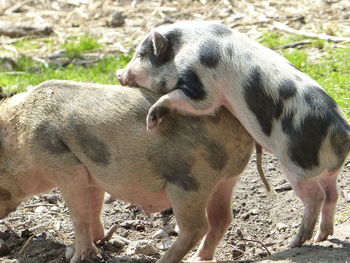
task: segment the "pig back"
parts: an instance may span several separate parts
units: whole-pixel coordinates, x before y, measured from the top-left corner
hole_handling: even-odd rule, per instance
[[[194,190],[216,181],[223,176],[235,176],[243,170],[250,156],[253,145],[252,139],[234,116],[224,109],[220,109],[216,117],[193,117],[171,114],[155,131],[147,132],[145,121],[148,110],[158,97],[149,90],[127,88],[118,86],[83,83],[67,81],[49,81],[28,92],[22,102],[18,104],[18,117],[22,126],[22,142],[33,162],[38,163],[47,170],[66,169],[73,165],[85,165],[95,180],[110,192],[118,186],[132,185],[136,182],[148,190],[154,192],[163,189],[167,183],[175,183],[186,190]]]

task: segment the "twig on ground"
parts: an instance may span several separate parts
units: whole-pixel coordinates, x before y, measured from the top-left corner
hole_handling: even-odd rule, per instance
[[[298,41],[283,45],[273,48],[276,49],[283,49],[292,48],[304,45],[310,44],[313,42],[310,40],[304,40],[302,41]]]
[[[118,227],[118,224],[116,224],[110,228],[107,232],[105,236],[101,241],[100,239],[100,243],[108,242],[111,238]]]
[[[288,33],[293,34],[304,36],[306,37],[319,39],[328,41],[337,42],[350,42],[350,38],[348,37],[342,37],[332,36],[324,34],[317,34],[310,32],[299,30],[294,29],[284,24],[279,22],[275,22],[273,25],[275,29],[277,29]]]
[[[271,255],[270,251],[268,249],[261,241],[248,239],[244,238],[242,238],[239,240],[245,241],[258,243],[259,244],[265,249],[269,256]]]

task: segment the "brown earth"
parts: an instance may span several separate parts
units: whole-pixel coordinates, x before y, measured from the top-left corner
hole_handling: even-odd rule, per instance
[[[256,39],[263,30],[274,29],[274,21],[284,22],[294,28],[319,33],[350,35],[350,1],[346,0],[254,1],[209,1],[204,0],[198,1],[111,1],[59,0],[55,1],[43,0],[9,0],[0,2],[1,21],[14,21],[28,23],[47,23],[53,25],[53,46],[72,36],[88,32],[98,35],[106,46],[102,53],[126,52],[134,48],[143,35],[156,25],[181,20],[218,20]],[[303,207],[300,201],[291,190],[282,173],[276,159],[270,155],[265,155],[264,164],[266,175],[274,187],[278,191],[272,199],[267,198],[256,171],[254,157],[245,171],[233,197],[233,209],[234,219],[217,252],[217,260],[237,260],[237,262],[328,262],[341,263],[350,262],[350,161],[348,161],[339,179],[340,198],[337,209],[335,233],[334,238],[319,244],[307,244],[300,248],[289,249],[288,244],[295,235],[301,219]],[[0,221],[0,239],[4,240],[5,245],[0,242],[0,262],[23,262],[28,263],[65,262],[65,247],[74,241],[73,229],[68,212],[59,192],[55,190],[47,194],[36,196],[25,203],[5,220]],[[131,241],[148,240],[159,246],[161,241],[151,237],[159,229],[174,229],[175,221],[170,211],[147,216],[138,208],[118,201],[106,205],[103,217],[107,229],[116,223],[119,225],[115,235],[121,236]],[[131,261],[124,261],[117,258],[125,255],[129,245],[119,248],[117,243],[101,246],[102,253],[87,262],[154,262],[164,251],[158,248],[158,254],[149,257],[136,255],[131,255]],[[11,55],[18,56],[22,54],[43,58],[55,52],[44,43],[40,49],[17,52],[9,48]],[[119,10],[125,18],[125,22],[119,27],[111,27],[112,15]],[[0,44],[4,46],[29,37],[13,38],[0,36]],[[170,240],[176,239],[176,232],[171,230]],[[273,255],[267,258],[268,251]]]
[[[341,263],[350,262],[350,213],[349,209],[350,193],[350,159],[339,177],[339,185],[340,199],[337,207],[336,222],[336,234],[328,241],[317,244],[308,243],[300,248],[289,249],[288,244],[296,234],[303,211],[303,207],[300,201],[291,190],[282,173],[275,157],[265,154],[264,163],[266,176],[277,192],[272,198],[267,198],[264,188],[258,176],[255,166],[255,157],[253,156],[238,185],[233,198],[233,210],[234,220],[220,245],[216,254],[218,260],[232,260],[229,262],[296,262],[301,263],[328,262]],[[37,196],[23,204],[17,211],[1,222],[0,229],[0,239],[4,240],[10,251],[4,257],[0,258],[0,262],[24,262],[28,263],[65,262],[65,246],[74,242],[74,233],[67,209],[58,190],[49,193]],[[105,205],[103,220],[107,229],[118,223],[118,228],[114,235],[116,240],[120,236],[132,241],[149,240],[158,248],[161,244],[161,240],[151,237],[158,229],[171,229],[169,236],[170,240],[175,240],[177,235],[174,230],[175,222],[171,210],[147,216],[138,208],[122,202],[116,201]],[[157,254],[151,256],[131,255],[129,261],[122,261],[117,258],[125,256],[130,244],[122,248],[112,242],[100,247],[103,253],[86,262],[107,262],[111,263],[126,262],[133,263],[154,262],[164,251],[159,248]],[[273,255],[267,259],[268,251]]]

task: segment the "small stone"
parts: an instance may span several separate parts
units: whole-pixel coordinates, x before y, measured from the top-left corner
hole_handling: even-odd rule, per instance
[[[26,229],[22,231],[21,234],[21,238],[28,238],[32,236],[33,235],[32,231],[31,231],[27,229]]]
[[[252,215],[258,215],[259,214],[259,210],[257,209],[252,209],[251,212]]]
[[[50,208],[50,212],[54,212],[57,213],[61,212],[60,208],[57,206],[53,206]]]
[[[249,213],[246,213],[242,215],[242,219],[245,220],[249,219],[250,215]]]
[[[10,254],[10,250],[8,246],[7,245],[4,240],[0,239],[0,256],[2,257],[7,255]]]
[[[163,238],[161,242],[162,243],[158,245],[157,248],[164,251],[165,250],[169,249],[173,244],[174,243],[171,239],[167,237],[168,238]]]
[[[152,238],[158,239],[162,239],[168,237],[168,235],[164,230],[160,229],[156,231],[152,236]]]
[[[111,26],[115,27],[119,27],[123,25],[125,22],[125,17],[122,11],[115,11],[112,15],[111,22]]]
[[[65,256],[66,259],[69,260],[73,257],[75,250],[74,246],[72,245],[73,246],[68,246],[66,247]]]
[[[119,238],[115,238],[109,241],[109,243],[111,243],[115,248],[120,249],[126,246],[126,242],[125,242]]]
[[[285,224],[281,223],[277,223],[276,226],[276,228],[279,232],[284,231],[289,227]]]
[[[48,212],[48,208],[44,206],[39,206],[35,208],[34,212],[37,213],[44,213]]]
[[[104,202],[105,204],[109,204],[115,201],[116,199],[111,196],[110,194],[106,193],[104,197]]]
[[[150,256],[154,255],[158,253],[157,249],[152,245],[151,241],[145,240],[139,240],[141,241],[132,242],[129,246],[126,252],[127,255],[129,256],[137,254],[140,254]]]
[[[346,191],[343,191],[343,195],[345,200],[347,201],[345,202],[350,202],[350,192]]]

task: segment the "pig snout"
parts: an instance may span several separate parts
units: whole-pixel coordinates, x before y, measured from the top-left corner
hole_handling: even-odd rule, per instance
[[[128,84],[127,80],[127,76],[126,75],[128,74],[124,73],[127,71],[124,69],[118,69],[116,72],[116,76],[120,83],[120,84],[124,86]]]

